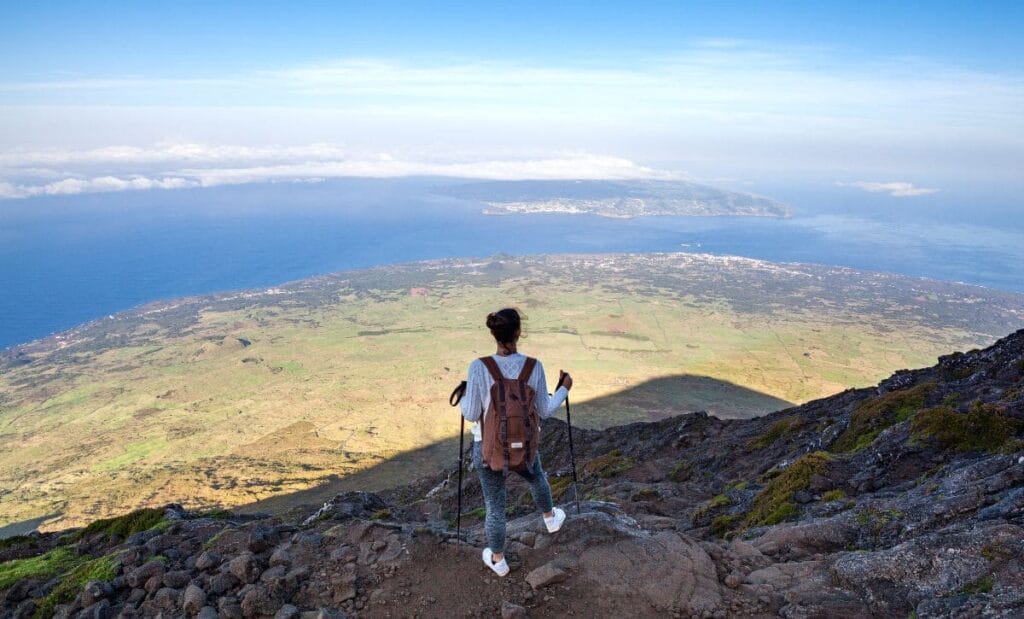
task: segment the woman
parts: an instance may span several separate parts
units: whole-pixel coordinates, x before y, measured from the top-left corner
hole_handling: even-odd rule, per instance
[[[505,474],[500,470],[493,470],[483,463],[481,423],[473,425],[473,465],[479,476],[486,507],[485,530],[488,545],[482,552],[483,562],[499,576],[505,576],[510,571],[504,556],[506,529],[506,499]],[[497,342],[497,353],[491,357],[504,378],[519,377],[527,361],[527,357],[517,352],[517,343],[521,335],[521,317],[516,309],[506,308],[487,316],[486,324]],[[494,379],[484,363],[478,358],[469,366],[466,394],[461,403],[461,412],[467,420],[487,422]],[[528,482],[535,503],[542,513],[547,530],[552,533],[559,530],[566,517],[564,510],[553,506],[550,488],[538,452],[532,464],[527,470],[516,472]],[[553,415],[565,400],[572,385],[572,379],[567,373],[552,397],[548,395],[545,373],[541,363],[537,360],[526,384],[534,390],[534,401],[538,415],[543,419]]]

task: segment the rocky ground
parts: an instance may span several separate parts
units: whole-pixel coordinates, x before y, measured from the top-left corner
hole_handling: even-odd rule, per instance
[[[122,617],[150,616],[253,617],[572,616],[1020,617],[1024,608],[1024,330],[984,350],[943,357],[934,368],[898,372],[875,388],[849,391],[755,420],[722,420],[700,413],[598,431],[574,431],[580,478],[578,515],[573,499],[565,424],[547,421],[542,449],[555,497],[571,515],[560,533],[547,535],[522,482],[510,482],[509,576],[499,580],[480,563],[482,500],[471,470],[464,485],[463,541],[455,539],[455,470],[443,471],[383,494],[349,493],[285,517],[245,516],[228,512],[189,513],[175,506],[141,511],[75,531],[0,540],[0,602],[3,616]]]

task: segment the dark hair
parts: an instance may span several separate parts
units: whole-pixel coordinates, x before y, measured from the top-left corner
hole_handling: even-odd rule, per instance
[[[487,315],[486,325],[497,342],[501,344],[510,343],[514,340],[516,333],[521,327],[521,317],[519,312],[514,308],[506,308]]]

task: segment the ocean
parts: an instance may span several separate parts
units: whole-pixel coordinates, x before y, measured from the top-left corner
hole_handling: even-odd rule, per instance
[[[1024,292],[1024,224],[1003,204],[987,209],[972,208],[961,195],[914,202],[837,188],[771,188],[771,194],[794,207],[792,219],[728,217],[659,217],[618,220],[595,216],[553,214],[489,216],[480,213],[481,205],[432,194],[431,188],[450,181],[441,179],[346,179],[312,183],[280,183],[185,190],[129,192],[41,198],[0,202],[0,348],[16,345],[154,300],[226,290],[264,287],[323,273],[384,264],[448,257],[587,252],[685,251],[735,255],[784,262],[810,262],[970,283],[999,289]]]

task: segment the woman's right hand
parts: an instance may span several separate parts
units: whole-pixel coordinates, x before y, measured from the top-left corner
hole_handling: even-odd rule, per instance
[[[561,386],[565,387],[567,391],[571,390],[573,383],[571,375],[566,372],[560,370],[560,374],[559,381]]]

